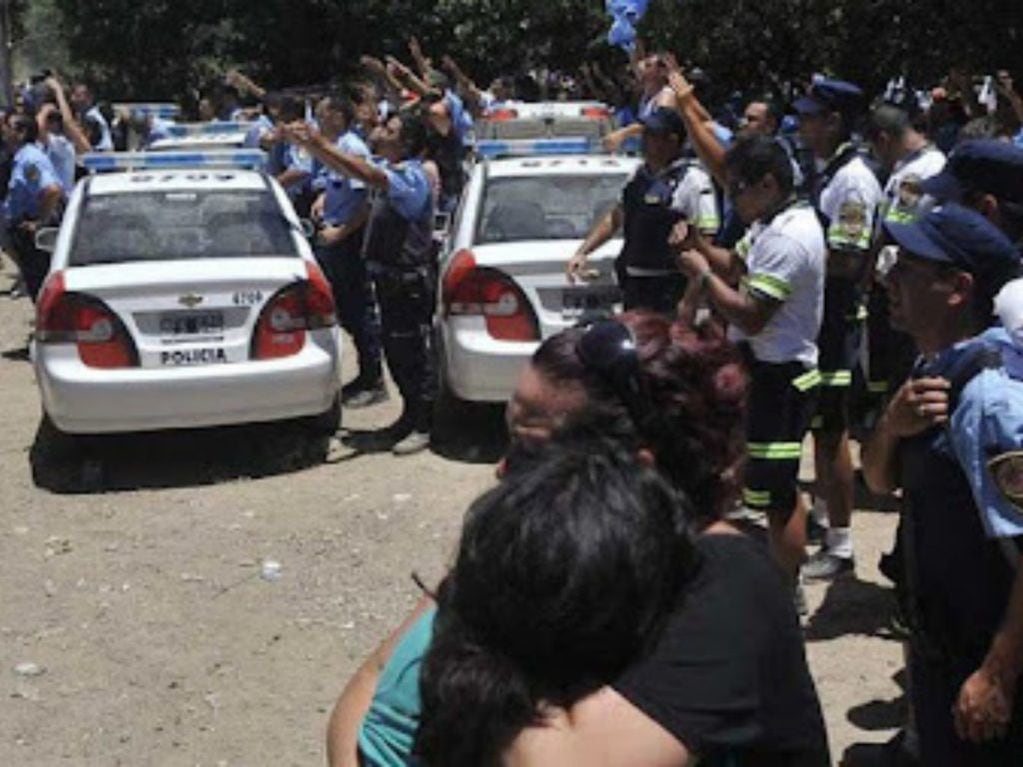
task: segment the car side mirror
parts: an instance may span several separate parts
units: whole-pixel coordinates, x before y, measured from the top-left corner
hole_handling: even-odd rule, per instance
[[[55,251],[59,233],[59,229],[55,227],[46,227],[38,230],[35,234],[34,240],[36,248],[45,252],[52,253]]]

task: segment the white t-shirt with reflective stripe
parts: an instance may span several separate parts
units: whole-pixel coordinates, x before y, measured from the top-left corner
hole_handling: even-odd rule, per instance
[[[744,289],[755,296],[779,302],[780,306],[760,333],[750,337],[732,324],[728,335],[734,341],[748,341],[757,360],[774,363],[799,361],[810,367],[816,367],[818,358],[817,339],[822,319],[826,255],[824,232],[816,213],[809,205],[798,204],[779,214],[766,226],[758,222],[752,226],[745,242],[748,248],[745,257],[747,268]]]
[[[884,197],[878,179],[860,156],[850,160],[839,170],[822,191],[819,204],[821,213],[830,221],[826,235],[829,250],[846,252],[869,251],[872,242],[875,218]]]
[[[885,187],[880,219],[888,221],[909,223],[926,214],[936,203],[936,199],[922,193],[920,189],[921,182],[941,172],[946,165],[946,157],[940,150],[932,146],[927,146],[920,152],[910,157],[908,162],[897,163]]]

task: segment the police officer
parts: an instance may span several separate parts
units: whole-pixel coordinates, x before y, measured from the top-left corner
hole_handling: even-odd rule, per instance
[[[806,612],[796,575],[805,555],[805,512],[797,485],[801,446],[815,405],[818,351],[816,341],[823,310],[825,253],[824,232],[813,209],[795,196],[790,158],[775,140],[760,134],[741,137],[725,156],[729,197],[745,223],[750,226],[746,255],[716,247],[705,236],[688,234],[680,245],[680,266],[703,293],[706,301],[728,321],[730,336],[744,351],[751,378],[747,432],[749,459],[745,471],[743,496],[746,505],[767,512],[772,553],[793,581],[797,607]]]
[[[351,409],[365,407],[387,399],[387,392],[383,381],[379,323],[376,304],[362,255],[363,239],[369,208],[365,182],[338,172],[320,160],[316,160],[314,166],[314,186],[323,190],[313,207],[313,216],[322,223],[316,234],[316,255],[331,282],[342,327],[351,335],[358,354],[359,371],[357,377],[342,388],[343,404]],[[333,144],[338,151],[369,160],[369,147],[353,132],[354,106],[346,97],[332,93],[317,104],[317,117],[322,137]]]
[[[79,121],[90,138],[93,151],[114,151],[114,144],[109,124],[95,101],[89,86],[83,83],[78,83],[73,87],[70,100]]]
[[[434,297],[432,274],[436,254],[432,231],[435,207],[431,184],[421,160],[427,135],[421,115],[407,111],[390,117],[383,125],[375,148],[383,160],[375,165],[364,157],[339,150],[333,143],[301,122],[289,128],[290,136],[332,170],[363,182],[373,190],[363,252],[375,286],[381,314],[384,352],[393,377],[403,399],[403,411],[399,420],[382,433],[394,453],[403,456],[429,447],[435,391],[435,364],[429,349]],[[375,439],[368,447],[377,447]]]
[[[930,210],[935,204],[934,198],[923,193],[922,183],[945,168],[945,155],[913,126],[912,104],[901,105],[882,103],[873,109],[866,125],[864,135],[887,177],[878,218],[882,221],[910,223]],[[891,390],[898,387],[908,374],[915,352],[909,337],[892,329],[888,318],[886,290],[870,276],[871,287],[868,299],[866,384],[869,403],[877,408],[889,395]],[[886,243],[882,227],[877,227],[875,247],[879,252],[876,263],[877,272],[882,275],[890,264],[894,247]]]
[[[830,523],[824,546],[802,570],[807,579],[828,579],[853,570],[854,564],[850,527],[854,489],[854,474],[849,445],[849,402],[854,370],[859,358],[863,323],[862,286],[870,270],[873,224],[882,196],[880,185],[852,139],[853,123],[865,106],[861,89],[851,83],[826,78],[815,81],[806,95],[793,104],[800,117],[800,136],[815,157],[815,175],[810,181],[811,199],[826,233],[828,250],[824,316],[819,339],[821,383],[820,409],[814,421],[815,463],[819,488],[826,503]]]
[[[921,190],[924,194],[932,196],[939,202],[958,202],[979,212],[1017,244],[1023,244],[1023,148],[999,140],[973,140],[961,142],[952,152],[947,164],[941,173],[924,180],[921,184]]]
[[[935,210],[913,223],[885,222],[885,229],[899,248],[897,259],[886,278],[892,324],[911,335],[921,355],[908,381],[894,395],[864,451],[864,475],[872,491],[885,494],[902,487],[903,523],[900,532],[906,579],[906,610],[911,630],[911,701],[920,742],[921,763],[929,767],[1015,765],[1023,752],[1023,700],[1018,683],[1023,664],[1023,569],[1019,567],[1023,511],[996,483],[994,469],[1018,456],[1023,448],[1023,412],[1012,404],[1010,387],[1023,385],[1009,377],[1003,354],[989,341],[991,331],[976,337],[991,321],[993,296],[1020,271],[1020,254],[1012,242],[975,212],[954,204]]]
[[[13,166],[4,207],[6,228],[29,295],[34,301],[49,270],[50,255],[35,246],[35,233],[40,226],[56,224],[64,194],[60,181],[52,164],[38,143],[38,124],[32,116],[15,114],[7,117],[4,123],[4,140],[8,150],[14,155]]]
[[[566,266],[569,281],[574,282],[583,277],[588,255],[615,236],[619,229],[624,230],[624,243],[616,267],[626,309],[643,308],[673,316],[685,291],[686,279],[678,270],[668,240],[673,227],[681,220],[712,237],[720,226],[716,198],[709,175],[694,161],[681,155],[686,134],[681,116],[674,109],[660,108],[642,120],[643,131],[644,163],[624,188],[621,202],[597,222]]]

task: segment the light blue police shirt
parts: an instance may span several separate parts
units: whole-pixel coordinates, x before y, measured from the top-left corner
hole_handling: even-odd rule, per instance
[[[1004,329],[995,327],[976,338],[958,345],[942,355],[937,362],[937,368],[948,370],[955,360],[981,342],[998,346],[1002,351],[1006,366],[984,369],[964,386],[949,423],[950,441],[969,482],[987,535],[992,538],[1023,537],[1023,513],[1010,503],[996,486],[988,466],[990,459],[1007,452],[1023,450],[1023,410],[1020,393],[1023,381],[1011,382],[1009,372],[1016,364],[1023,372],[1023,351],[1016,347]]]
[[[44,150],[46,155],[49,159],[66,194],[70,193],[74,187],[75,181],[76,152],[73,143],[63,135],[51,134],[47,138],[47,143]]]
[[[100,111],[99,107],[95,105],[85,112],[85,117],[96,122],[100,126],[101,134],[97,143],[92,146],[95,151],[113,151],[114,147],[111,133],[109,125],[107,121]]]
[[[445,91],[445,99],[448,105],[452,122],[457,136],[464,145],[466,144],[468,135],[472,129],[474,124],[471,116],[465,107],[462,99],[452,90]]]
[[[395,166],[382,161],[377,163],[384,171],[389,178],[388,198],[400,215],[408,221],[418,220],[427,214],[432,203],[430,182],[421,161],[411,158]]]
[[[51,162],[39,145],[31,143],[20,148],[15,156],[4,209],[7,225],[16,225],[27,219],[36,219],[39,215],[40,192],[47,187],[61,185],[60,180]]]
[[[333,226],[341,225],[347,223],[365,202],[367,195],[366,186],[362,181],[348,177],[333,170],[317,161],[317,177],[323,185],[325,195],[324,204],[324,222]],[[350,129],[338,138],[335,145],[339,151],[371,159],[371,152],[361,138]]]

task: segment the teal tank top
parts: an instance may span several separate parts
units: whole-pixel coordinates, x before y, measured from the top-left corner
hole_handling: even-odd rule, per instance
[[[421,704],[419,685],[421,664],[431,642],[436,607],[425,611],[398,642],[391,657],[383,669],[369,710],[363,721],[357,742],[364,767],[407,767],[418,764],[411,755],[415,735],[418,727]]]

